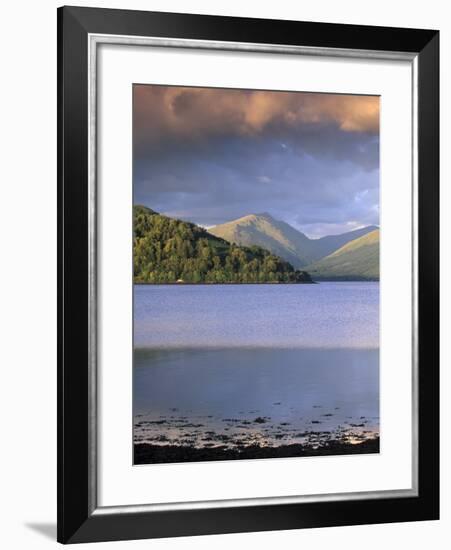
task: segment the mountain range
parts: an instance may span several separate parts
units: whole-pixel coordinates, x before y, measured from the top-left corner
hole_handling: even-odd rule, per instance
[[[287,223],[275,219],[267,213],[249,215],[208,229],[209,233],[232,243],[242,246],[259,246],[286,260],[297,269],[302,268],[311,273],[314,279],[345,280],[379,280],[379,230],[377,226],[369,226],[341,234],[327,236],[317,239],[311,239]]]
[[[376,229],[362,236],[350,241],[331,254],[305,267],[314,280],[379,280],[379,229]]]

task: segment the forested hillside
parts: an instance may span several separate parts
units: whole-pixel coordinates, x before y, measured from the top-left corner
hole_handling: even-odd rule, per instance
[[[246,247],[236,245],[214,236],[199,226],[159,214],[144,206],[134,206],[134,283],[307,283],[312,282],[307,272],[295,270],[290,263],[257,246]]]

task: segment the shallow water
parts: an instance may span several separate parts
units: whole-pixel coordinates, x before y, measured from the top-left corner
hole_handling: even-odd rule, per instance
[[[164,445],[173,444],[200,447],[226,446],[230,448],[253,444],[274,445],[301,443],[315,447],[331,440],[358,442],[378,434],[379,426],[378,283],[324,283],[316,285],[135,286],[134,419],[134,441]]]
[[[334,439],[357,442],[378,432],[378,351],[357,349],[321,350],[296,349],[235,348],[208,350],[137,350],[135,354],[134,387],[135,442],[202,446],[225,445],[229,447],[258,443],[268,445],[277,445],[291,443],[319,443]]]

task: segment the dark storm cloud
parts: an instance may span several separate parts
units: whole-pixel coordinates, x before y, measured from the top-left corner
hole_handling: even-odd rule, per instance
[[[146,86],[142,98],[135,90],[134,163],[134,203],[143,203],[160,212],[208,226],[217,224],[249,214],[267,211],[277,218],[292,224],[309,234],[317,236],[349,230],[362,225],[378,223],[379,148],[378,131],[378,99],[374,98],[320,94],[282,94],[263,92],[256,93],[238,91],[208,90],[208,94],[200,93],[176,93],[187,89]]]

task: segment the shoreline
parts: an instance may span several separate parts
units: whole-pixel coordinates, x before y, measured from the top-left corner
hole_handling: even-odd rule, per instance
[[[318,284],[317,282],[312,280],[313,281],[287,282],[282,282],[276,281],[270,282],[201,282],[197,283],[185,282],[168,282],[162,283],[140,282],[134,282],[133,285],[162,286],[208,286],[231,285],[301,285]]]
[[[355,444],[338,441],[333,441],[316,448],[300,444],[283,445],[275,447],[265,447],[257,445],[236,448],[232,449],[224,446],[199,448],[186,446],[172,445],[155,445],[144,443],[134,444],[134,465],[186,462],[217,461],[244,459],[290,458],[303,457],[315,457],[337,455],[366,454],[375,454],[380,452],[380,438],[376,437]]]
[[[133,282],[133,285],[142,286],[204,286],[237,285],[243,286],[248,285],[309,285],[333,282],[334,283],[348,283],[352,282],[361,283],[379,283],[380,279],[343,279],[337,278],[335,279],[318,279],[310,281],[292,282],[213,282],[201,282],[197,283],[185,282],[168,282],[162,283],[140,282]]]

